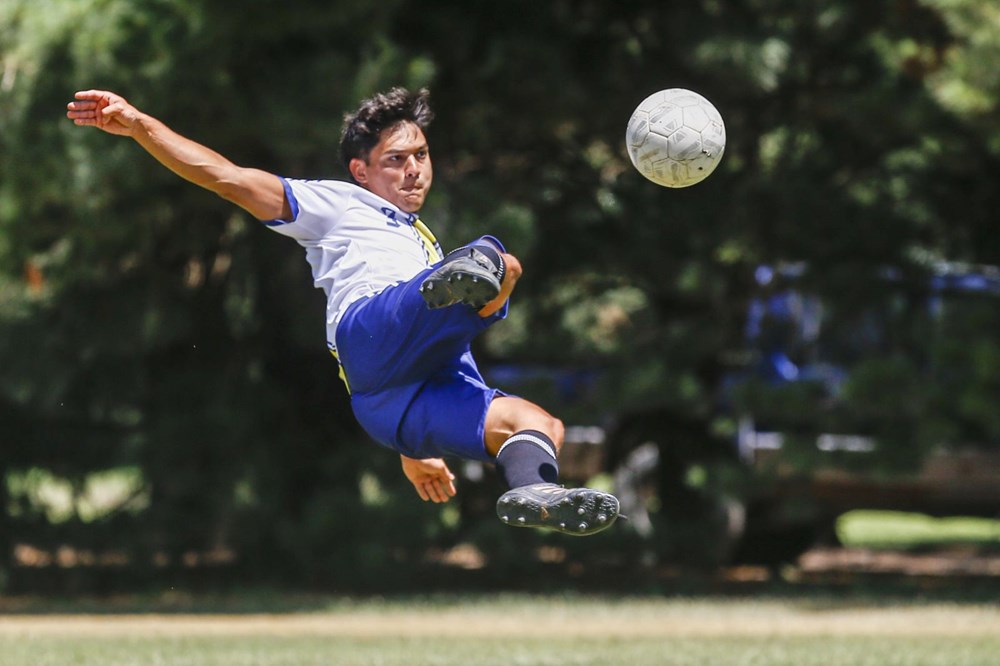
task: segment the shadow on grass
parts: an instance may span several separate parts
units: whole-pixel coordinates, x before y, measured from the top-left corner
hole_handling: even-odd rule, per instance
[[[531,572],[508,576],[487,566],[476,571],[438,565],[409,566],[407,585],[347,584],[307,590],[299,586],[244,585],[232,580],[212,586],[198,585],[158,587],[154,585],[131,591],[0,595],[0,615],[30,614],[217,614],[304,613],[330,611],[360,603],[438,600],[442,603],[507,594],[538,596],[583,596],[613,599],[630,598],[728,598],[779,599],[817,609],[860,607],[916,606],[941,603],[993,604],[1000,595],[1000,576],[934,575],[855,570],[834,567],[811,571],[792,565],[779,568],[751,567],[721,567],[711,571],[668,566],[630,567],[577,567],[564,565],[539,565]]]

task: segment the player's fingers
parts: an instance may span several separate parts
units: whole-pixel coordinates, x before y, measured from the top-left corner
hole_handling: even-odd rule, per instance
[[[440,503],[444,503],[449,501],[451,497],[455,495],[453,484],[442,482],[440,479],[436,481],[436,486]]]
[[[70,102],[67,106],[67,117],[79,125],[88,124],[93,124],[96,117],[96,102]]]
[[[449,468],[445,467],[443,470],[443,474],[440,475],[439,480],[442,490],[446,495],[444,501],[446,501],[457,494],[456,488],[454,482],[456,476]]]
[[[445,500],[439,484],[437,481],[431,481],[427,483],[428,493],[431,499],[435,503],[440,503]]]
[[[96,125],[97,123],[96,119],[92,116],[76,116],[69,114],[66,115],[73,120],[74,124],[79,126],[83,126]]]
[[[78,100],[86,100],[97,101],[103,99],[110,101],[117,99],[124,99],[117,95],[106,91],[96,90],[87,90],[83,91],[78,91],[74,94],[74,98]]]
[[[125,105],[121,102],[116,101],[109,104],[102,109],[100,107],[97,112],[100,121],[107,122],[114,116],[119,114],[125,109]]]
[[[429,501],[430,498],[425,488],[425,485],[420,483],[413,483],[415,489],[420,498],[424,501]]]

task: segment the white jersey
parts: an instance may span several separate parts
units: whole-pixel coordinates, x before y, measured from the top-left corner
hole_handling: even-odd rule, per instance
[[[386,200],[355,184],[331,180],[299,180],[282,178],[291,213],[291,221],[277,220],[264,223],[275,231],[293,238],[305,248],[315,285],[323,289],[327,297],[326,325],[328,345],[335,354],[335,328],[347,307],[357,299],[377,294],[389,286],[407,281],[442,258],[441,250],[433,236],[415,214],[403,212]]]

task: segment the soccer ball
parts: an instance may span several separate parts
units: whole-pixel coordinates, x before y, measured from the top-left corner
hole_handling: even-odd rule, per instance
[[[638,105],[629,120],[626,132],[626,143],[631,161],[637,170],[648,179],[664,187],[679,188],[691,186],[703,180],[713,172],[722,158],[726,141],[725,127],[721,115],[711,102],[699,94],[685,89],[673,88],[659,91],[649,96]]]

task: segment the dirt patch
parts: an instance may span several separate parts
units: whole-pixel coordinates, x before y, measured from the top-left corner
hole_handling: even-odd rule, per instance
[[[962,577],[1000,577],[1000,553],[985,553],[973,547],[957,547],[924,552],[891,551],[856,548],[820,548],[808,552],[799,559],[798,566],[805,573],[828,573],[891,574],[915,576]]]
[[[514,637],[522,639],[562,636],[614,636],[619,638],[797,636],[832,635],[855,636],[995,636],[1000,624],[1000,610],[986,606],[918,605],[887,608],[794,601],[675,600],[645,600],[554,602],[526,596],[513,615],[509,599],[491,607],[487,596],[430,607],[418,605],[367,603],[349,610],[315,613],[232,615],[10,615],[0,617],[0,639],[35,636],[76,637],[312,636],[393,637]]]

